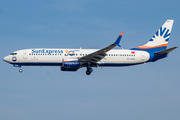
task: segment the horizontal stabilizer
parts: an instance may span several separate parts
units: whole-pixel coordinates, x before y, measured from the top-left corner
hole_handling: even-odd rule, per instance
[[[157,55],[162,55],[167,54],[174,50],[175,49],[179,47],[174,47],[172,48],[171,48],[161,51],[154,53]]]

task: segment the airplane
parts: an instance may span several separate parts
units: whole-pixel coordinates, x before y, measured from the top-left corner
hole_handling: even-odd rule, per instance
[[[174,20],[167,20],[157,31],[151,38],[147,43],[141,46],[129,49],[112,49],[117,46],[121,47],[119,43],[120,43],[123,33],[123,32],[119,35],[117,39],[114,43],[109,45],[109,46],[102,49],[62,49],[42,48],[24,49],[13,52],[9,55],[3,58],[4,61],[11,64],[15,67],[20,67],[19,72],[21,73],[23,71],[21,67],[24,66],[60,66],[62,72],[63,71],[76,71],[81,68],[86,67],[87,68],[86,72],[87,76],[91,74],[93,70],[92,67],[113,67],[128,66],[141,64],[150,62],[154,62],[160,59],[167,57],[169,53],[173,50],[177,48],[178,47],[174,47],[167,49],[168,42],[170,37],[171,31],[173,24]]]

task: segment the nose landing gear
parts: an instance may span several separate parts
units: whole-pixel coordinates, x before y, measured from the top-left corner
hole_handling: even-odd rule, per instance
[[[23,71],[21,65],[13,64],[14,67],[16,67],[20,68],[19,71],[21,74]]]
[[[86,73],[88,75],[90,75],[93,70],[92,68],[88,67]]]
[[[22,73],[24,71],[21,69],[19,69],[19,72]]]

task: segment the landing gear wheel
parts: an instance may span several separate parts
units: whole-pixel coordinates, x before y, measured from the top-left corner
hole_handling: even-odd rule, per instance
[[[86,74],[89,75],[90,75],[93,70],[92,68],[87,68]]]
[[[90,75],[91,71],[90,73],[87,69],[86,74],[89,75]]]
[[[19,69],[19,72],[22,73],[24,71],[21,69]]]

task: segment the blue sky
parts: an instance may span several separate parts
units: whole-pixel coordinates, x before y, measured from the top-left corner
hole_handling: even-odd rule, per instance
[[[180,84],[179,63],[180,59],[179,48],[171,53],[167,58],[151,63],[129,67],[105,68],[94,68],[93,72],[89,77],[85,73],[86,69],[82,68],[76,72],[61,72],[59,67],[23,67],[23,74],[18,73],[18,69],[6,63],[2,59],[0,62],[1,69],[0,70],[0,119],[5,120],[37,120],[41,119],[46,120],[52,119],[57,120],[97,120],[101,119],[106,120],[113,119],[132,120],[167,120],[171,119],[176,120],[180,119]],[[0,43],[1,58],[16,50],[28,48],[103,48],[114,42],[120,33],[124,32],[121,42],[122,48],[130,48],[145,44],[162,24],[168,19],[175,19],[168,47],[180,46],[179,37],[180,18],[178,13],[180,10],[179,6],[180,1],[176,0],[169,1],[165,0],[153,0],[149,1],[139,0],[134,1],[130,0],[123,1],[119,0],[113,0],[109,1],[103,0],[96,1],[92,0],[68,0],[64,1],[52,0],[32,0],[28,1],[20,0],[0,0]]]

